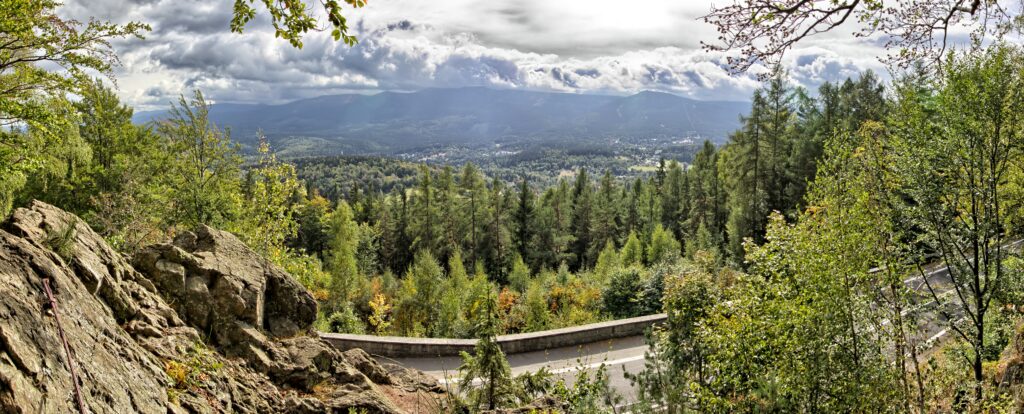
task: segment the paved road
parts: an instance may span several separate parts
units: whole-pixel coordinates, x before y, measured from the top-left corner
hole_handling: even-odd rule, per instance
[[[543,367],[570,382],[575,378],[579,369],[594,370],[603,363],[607,366],[612,388],[625,398],[627,402],[632,400],[634,392],[630,383],[624,376],[624,372],[635,373],[641,371],[644,365],[644,354],[647,349],[642,335],[576,346],[507,356],[514,375],[536,371]],[[938,265],[926,269],[924,276],[918,275],[907,278],[903,282],[916,294],[912,301],[913,306],[904,311],[904,316],[914,316],[918,324],[916,331],[920,341],[936,345],[949,336],[948,323],[942,314],[924,282],[925,277],[942,301],[948,314],[955,318],[960,318],[954,302],[948,295],[953,294],[951,278],[947,267]],[[391,358],[378,358],[383,362],[396,362],[403,366],[419,369],[440,380],[442,384],[454,385],[458,376],[457,370],[461,360],[457,357]],[[1023,241],[1016,241],[1007,246],[1011,248],[1017,248]]]
[[[509,355],[508,360],[514,376],[524,372],[534,372],[544,367],[554,374],[571,383],[581,368],[590,371],[596,370],[603,362],[607,367],[611,387],[627,401],[633,400],[634,391],[630,382],[624,376],[624,372],[635,373],[643,369],[645,352],[648,348],[642,335],[605,341],[578,346],[519,354]],[[904,311],[904,317],[914,313],[917,317],[919,337],[923,341],[930,339],[936,343],[947,335],[945,319],[937,312],[935,302],[927,291],[921,275],[903,280],[908,287],[920,293],[916,298],[916,305]],[[406,367],[418,369],[436,378],[444,385],[454,386],[458,379],[458,368],[461,362],[460,357],[437,357],[391,358],[377,357],[382,362],[397,363]],[[925,272],[928,281],[940,296],[951,288],[949,272],[946,267],[938,267]]]
[[[628,380],[624,378],[624,372],[636,373],[643,369],[644,361],[644,353],[647,349],[642,335],[604,341],[578,346],[519,354],[509,355],[508,360],[514,376],[524,372],[534,372],[545,367],[553,374],[565,379],[570,383],[576,376],[580,369],[595,370],[603,363],[607,366],[611,386],[628,401],[633,398],[633,390]],[[458,379],[457,369],[462,360],[457,357],[443,357],[389,358],[379,357],[379,361],[397,363],[406,367],[419,369],[436,378],[443,384],[450,384],[454,386]]]
[[[907,278],[903,281],[911,291],[916,293],[916,297],[911,300],[916,305],[904,311],[903,315],[913,314],[917,323],[917,338],[925,348],[925,353],[948,338],[952,332],[949,328],[950,323],[946,316],[959,322],[963,320],[963,313],[957,304],[953,283],[948,266],[936,265],[925,269],[924,275],[918,275]],[[1006,253],[1019,252],[1024,240],[1017,240],[1003,245]],[[935,296],[929,290],[929,284],[934,291]],[[934,296],[939,297],[940,301],[936,303]]]

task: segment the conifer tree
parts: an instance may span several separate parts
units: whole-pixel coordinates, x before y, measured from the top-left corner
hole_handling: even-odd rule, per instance
[[[661,202],[661,224],[670,231],[673,235],[677,239],[682,237],[682,216],[683,196],[684,174],[682,167],[677,161],[673,160],[668,163],[668,169],[666,177],[660,190]]]
[[[437,181],[435,195],[436,199],[435,204],[438,210],[438,220],[440,229],[439,240],[437,248],[439,259],[446,260],[456,250],[460,249],[461,243],[460,225],[457,210],[457,189],[454,180],[454,170],[449,166],[445,166]]]
[[[430,169],[424,164],[420,169],[420,174],[415,193],[412,196],[413,212],[410,223],[410,236],[412,240],[412,247],[413,251],[425,250],[435,254],[438,250],[438,240],[441,234],[439,229],[438,210],[435,200],[434,186]]]
[[[643,265],[644,259],[644,251],[643,246],[636,233],[631,231],[629,234],[620,254],[622,265],[627,267],[630,266],[638,266]]]
[[[594,272],[602,281],[607,279],[611,273],[622,266],[622,262],[618,252],[613,243],[609,240],[598,256],[598,258],[594,268]]]
[[[535,221],[535,204],[533,191],[530,187],[525,177],[520,183],[516,208],[513,216],[515,231],[515,239],[516,249],[521,258],[525,258],[531,256],[530,246],[535,230],[534,219]]]
[[[476,321],[477,341],[473,356],[463,351],[461,355],[463,362],[459,369],[461,376],[459,385],[460,389],[468,390],[473,409],[478,409],[485,406],[489,410],[494,410],[512,399],[515,394],[510,368],[504,354],[496,340],[498,333],[498,315],[496,299],[493,292],[488,292],[483,306],[484,310]],[[476,380],[480,380],[480,386],[475,385]]]
[[[469,252],[470,263],[478,263],[481,245],[480,236],[485,233],[481,231],[483,224],[486,220],[485,213],[487,202],[486,188],[478,170],[472,163],[467,163],[463,168],[460,179],[460,189],[462,193],[465,205],[463,209],[464,215],[462,220],[465,224],[463,247],[465,251]]]
[[[658,225],[652,234],[650,244],[649,242],[647,253],[647,262],[653,265],[657,263],[675,258],[679,256],[681,252],[681,248],[680,244],[673,236],[671,232]]]
[[[572,265],[574,269],[580,269],[586,267],[591,263],[590,259],[589,250],[592,241],[591,230],[592,198],[592,191],[585,167],[578,172],[572,194],[573,208],[571,225],[574,238],[572,247],[573,259]]]
[[[594,204],[590,246],[588,248],[590,257],[598,257],[600,250],[610,243],[614,248],[617,244],[620,231],[619,194],[616,188],[615,183],[610,171],[606,171],[602,178],[596,195]]]

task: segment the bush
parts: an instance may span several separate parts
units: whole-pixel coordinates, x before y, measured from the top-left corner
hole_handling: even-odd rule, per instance
[[[616,318],[625,318],[639,316],[645,308],[641,303],[639,295],[644,289],[644,283],[648,278],[644,271],[636,267],[630,267],[613,272],[608,285],[603,292],[604,310]]]
[[[665,287],[665,278],[674,270],[678,268],[676,265],[658,265],[651,269],[647,278],[643,281],[641,290],[638,293],[636,306],[639,315],[646,315],[655,314],[663,311],[663,299]]]
[[[341,310],[330,314],[326,321],[326,327],[328,332],[338,333],[361,334],[365,334],[366,330],[365,324],[356,314],[351,303],[346,303]]]

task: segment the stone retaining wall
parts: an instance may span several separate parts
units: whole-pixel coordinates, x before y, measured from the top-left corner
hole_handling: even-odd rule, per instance
[[[666,318],[665,313],[639,317],[537,332],[498,336],[497,341],[506,354],[514,354],[576,346],[611,339],[640,335],[651,325],[663,322]],[[471,339],[418,338],[326,333],[320,333],[321,338],[342,351],[358,347],[373,355],[396,358],[405,357],[457,356],[461,351],[472,352],[476,341]]]

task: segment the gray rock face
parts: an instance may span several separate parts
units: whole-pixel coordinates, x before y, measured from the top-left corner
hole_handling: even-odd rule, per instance
[[[253,328],[273,338],[291,337],[308,331],[316,318],[317,304],[309,292],[289,275],[246,247],[243,243],[230,233],[203,226],[194,233],[183,233],[173,243],[149,246],[134,256],[133,263],[137,269],[149,276],[161,293],[188,324],[213,335],[213,342],[224,349],[245,353],[244,349],[235,350],[248,344]]]
[[[46,205],[38,204],[31,210],[18,209],[0,232],[0,379],[0,413],[77,412],[72,383],[63,347],[52,311],[43,307],[47,302],[42,279],[49,278],[57,299],[57,308],[79,372],[81,389],[91,413],[120,413],[127,412],[166,413],[168,378],[163,372],[162,363],[131,338],[130,331],[160,330],[181,323],[170,313],[160,314],[160,298],[147,288],[147,282],[74,216]],[[50,232],[58,231],[71,224],[77,227],[72,247],[74,257],[69,263],[48,249],[44,242]]]
[[[405,412],[403,400],[436,399],[440,394],[436,383],[420,373],[394,368],[385,369],[361,352],[339,352],[309,332],[317,311],[313,297],[287,274],[264,260],[228,233],[205,227],[169,243],[145,248],[133,258],[134,267],[75,216],[38,201],[26,209],[18,209],[0,228],[0,413],[58,413],[77,412],[70,373],[52,312],[44,306],[43,279],[50,279],[58,304],[59,315],[78,369],[83,397],[91,413],[288,413],[347,412],[351,408],[373,412]],[[65,242],[55,242],[53,237],[73,223],[76,229]]]

